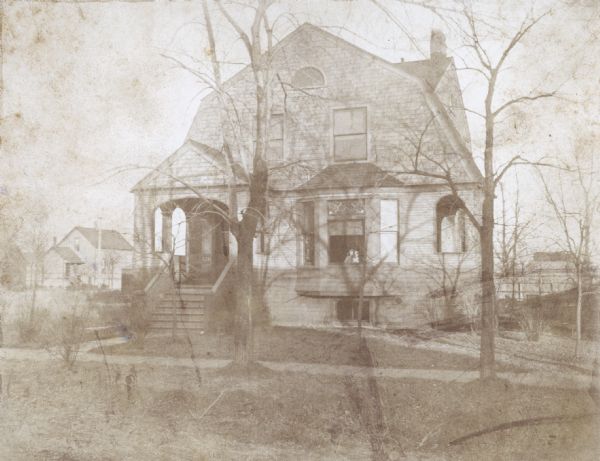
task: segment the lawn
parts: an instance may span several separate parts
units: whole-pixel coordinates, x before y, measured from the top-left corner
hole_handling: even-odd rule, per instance
[[[252,377],[243,377],[224,370],[205,371],[179,367],[121,366],[86,363],[77,364],[74,371],[66,371],[59,362],[30,363],[5,360],[0,363],[2,390],[0,397],[0,459],[21,460],[116,460],[291,459],[372,459],[375,452],[393,459],[589,460],[598,459],[598,418],[591,415],[595,406],[586,392],[515,386],[501,382],[485,387],[476,382],[466,384],[348,377],[318,377],[297,373],[264,372]],[[542,424],[531,424],[481,435],[455,444],[450,443],[466,435],[504,423],[548,416],[562,416],[565,420]]]
[[[255,359],[265,361],[315,363],[337,365],[361,365],[358,350],[358,340],[354,331],[341,329],[335,330],[276,327],[259,329],[255,336]],[[202,334],[195,333],[185,337],[176,337],[174,341],[170,335],[147,337],[142,344],[134,342],[105,348],[105,352],[110,354],[143,355],[175,357],[190,357],[192,350],[196,358],[232,358],[233,348],[233,339],[230,335]],[[379,338],[369,334],[366,340],[373,359],[373,365],[379,367],[416,368],[435,368],[455,370],[477,370],[479,363],[478,357],[470,355],[438,352],[397,344],[389,341],[383,336]],[[499,371],[523,371],[523,369],[509,365],[499,365]]]

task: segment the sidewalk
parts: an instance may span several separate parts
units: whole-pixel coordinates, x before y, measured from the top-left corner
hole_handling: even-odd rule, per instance
[[[274,371],[331,376],[345,376],[366,378],[370,377],[396,379],[411,379],[432,381],[465,383],[478,379],[479,372],[474,370],[416,369],[392,368],[375,368],[341,365],[330,365],[311,363],[259,361],[260,364]],[[232,362],[227,359],[198,359],[127,355],[102,355],[101,353],[88,351],[98,346],[97,342],[83,344],[77,359],[80,362],[92,362],[119,365],[144,365],[164,367],[178,367],[208,369],[223,368]],[[517,385],[521,385],[586,390],[590,388],[591,376],[574,373],[552,372],[536,372],[519,373],[509,372],[498,373],[498,377]],[[29,349],[1,348],[0,353],[0,360],[24,360],[38,362],[42,361],[61,360],[57,355],[42,349]],[[118,344],[126,342],[125,338],[113,338],[102,342],[103,346]]]

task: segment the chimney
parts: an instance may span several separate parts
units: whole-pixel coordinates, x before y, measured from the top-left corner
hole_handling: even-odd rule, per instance
[[[447,55],[446,39],[444,34],[441,30],[437,29],[432,29],[431,33],[430,42],[430,59],[435,60],[441,58],[448,56]]]

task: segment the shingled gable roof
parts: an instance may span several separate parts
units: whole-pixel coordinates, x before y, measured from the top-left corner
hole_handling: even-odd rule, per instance
[[[119,232],[115,230],[105,229],[101,229],[102,239],[101,249],[110,250],[116,250],[131,251],[134,249]],[[76,226],[59,242],[58,246],[70,235],[74,232],[78,232],[95,247],[97,247],[99,235],[98,228],[92,228],[88,227]]]
[[[83,264],[83,261],[79,257],[74,251],[67,247],[62,247],[54,246],[48,251],[53,251],[59,255],[64,261],[68,263]]]
[[[395,64],[396,67],[426,81],[429,86],[433,89],[435,89],[449,66],[453,61],[453,59],[449,57],[438,57],[440,58],[416,61],[410,61],[398,63]]]
[[[157,180],[164,176],[169,167],[173,165],[182,153],[189,151],[185,149],[191,149],[197,154],[201,155],[216,168],[226,176],[229,167],[226,165],[224,157],[215,149],[204,145],[192,139],[187,139],[179,148],[165,159],[155,168],[140,180],[131,190],[131,193],[141,189],[158,187],[156,185]],[[233,169],[238,183],[244,183],[246,179],[246,175],[241,165],[235,163]],[[184,182],[180,182],[179,185],[184,187]],[[185,178],[176,178],[182,181]],[[162,179],[168,179],[168,176]]]
[[[331,165],[325,168],[308,181],[295,189],[298,191],[304,190],[327,189],[361,189],[377,187],[402,187],[403,183],[377,166],[371,163],[346,163]]]
[[[304,23],[288,34],[273,47],[272,53],[275,53],[293,40],[295,36],[306,30],[320,34],[324,38],[332,40],[341,45],[352,48],[363,56],[369,58],[375,63],[405,78],[413,78],[417,81],[422,81],[434,93],[437,85],[454,60],[450,57],[444,57],[431,60],[410,61],[398,63],[392,63],[319,27],[309,23]],[[188,138],[181,148],[167,158],[152,172],[147,175],[132,188],[132,192],[144,188],[149,179],[156,175],[156,171],[169,165],[184,146],[196,144],[191,135],[195,122],[192,122],[188,136]],[[481,179],[481,173],[470,154],[467,154],[460,149],[466,169],[475,180]],[[246,66],[227,80],[224,85],[231,85],[236,83],[251,66]],[[449,141],[453,144],[453,138],[458,139],[462,137],[455,128],[443,129]],[[204,97],[203,101],[215,96],[215,91],[209,93]],[[445,112],[445,108],[439,105],[434,110]],[[450,117],[445,113],[446,119]]]

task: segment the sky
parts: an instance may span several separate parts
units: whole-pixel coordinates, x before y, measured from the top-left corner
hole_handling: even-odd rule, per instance
[[[191,75],[164,56],[194,59],[201,65],[207,65],[206,43],[200,1],[46,3],[30,2],[4,2],[3,29],[2,167],[0,171],[0,185],[7,194],[21,193],[29,197],[29,209],[42,208],[49,210],[48,233],[60,238],[75,225],[92,226],[99,217],[103,227],[117,229],[131,236],[133,223],[133,197],[130,190],[146,171],[182,145],[205,88]],[[598,2],[583,0],[519,2],[489,0],[475,3],[478,11],[487,22],[500,17],[507,28],[517,29],[520,19],[532,8],[534,12],[552,10],[515,51],[500,79],[498,100],[523,92],[559,90],[559,98],[520,107],[499,124],[499,158],[522,152],[533,158],[568,155],[579,138],[591,139],[599,133],[600,26]],[[460,46],[460,38],[437,17],[422,9],[406,6],[394,0],[380,2],[401,20],[402,29],[368,1],[320,1],[283,1],[272,9],[279,17],[275,31],[279,39],[301,22],[310,21],[390,61],[422,59],[427,51],[430,32],[435,27],[446,31],[450,55],[454,56],[458,67],[473,62],[469,50]],[[219,45],[227,53],[219,56],[233,63],[243,63],[245,59],[241,44],[214,13]],[[476,73],[462,70],[459,75],[467,107],[481,110],[483,87]],[[469,114],[475,158],[480,161],[482,125],[479,116]],[[519,171],[519,180],[527,200],[537,201],[531,172]],[[507,37],[482,33],[482,39],[494,55],[498,39]],[[515,191],[514,175],[507,175],[507,193]],[[249,16],[239,6],[231,11],[243,21]],[[239,65],[226,66],[226,75],[240,69]],[[538,221],[550,218],[540,211]]]

